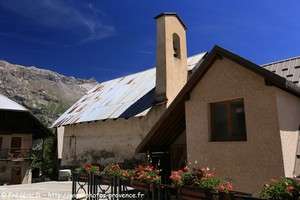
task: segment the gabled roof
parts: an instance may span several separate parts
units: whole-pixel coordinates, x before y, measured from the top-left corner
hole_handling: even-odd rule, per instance
[[[32,133],[34,138],[41,138],[46,137],[52,134],[50,130],[39,121],[28,109],[12,100],[5,96],[1,94],[0,95],[0,113],[5,115],[5,117],[2,124],[0,122],[0,128],[2,133],[18,133],[18,131],[30,131],[30,133]]]
[[[28,111],[25,107],[11,100],[5,96],[1,94],[0,95],[0,110],[7,110],[24,111]]]
[[[300,87],[284,78],[239,56],[229,51],[218,46],[215,46],[210,52],[199,66],[196,66],[196,70],[183,88],[179,93],[174,100],[153,127],[136,149],[137,152],[144,152],[150,150],[163,150],[175,140],[182,132],[185,127],[184,117],[185,119],[184,103],[189,94],[213,64],[216,59],[221,59],[225,57],[233,61],[263,77],[265,80],[266,84],[270,85],[275,86],[299,97],[300,97]],[[170,132],[169,128],[175,127]]]
[[[56,127],[85,122],[109,119],[124,118],[137,117],[146,115],[155,102],[154,92],[156,76],[155,68],[151,68],[151,69],[119,78],[104,82],[96,86],[74,104],[53,123],[52,127]],[[207,54],[204,52],[188,58],[187,62],[188,66],[187,65],[188,70],[192,70],[199,61]]]
[[[289,58],[287,59],[274,62],[262,65],[262,67],[263,67],[274,73],[275,73],[283,77],[297,85],[300,86],[300,58],[299,56],[297,57]]]

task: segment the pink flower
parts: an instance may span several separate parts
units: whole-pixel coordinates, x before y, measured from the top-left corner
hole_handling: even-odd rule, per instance
[[[184,172],[188,172],[189,170],[190,169],[186,166],[185,166],[182,171]]]
[[[229,182],[225,182],[221,184],[218,186],[218,191],[221,192],[228,192],[233,190],[233,188],[232,183]]]

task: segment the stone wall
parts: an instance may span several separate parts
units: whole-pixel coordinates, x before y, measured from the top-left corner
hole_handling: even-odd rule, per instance
[[[103,121],[92,122],[69,126],[66,126],[64,132],[62,160],[61,165],[64,166],[77,166],[88,162],[92,162],[104,164],[111,162],[122,162],[126,159],[140,158],[135,156],[135,149],[160,115],[163,110],[163,106],[156,106],[144,117],[134,117],[127,119],[118,119],[114,120],[110,119]]]

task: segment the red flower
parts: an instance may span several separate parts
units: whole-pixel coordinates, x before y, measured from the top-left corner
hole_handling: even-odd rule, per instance
[[[286,189],[288,193],[292,193],[294,190],[295,189],[294,186],[290,185],[289,186],[288,185]]]
[[[92,165],[90,164],[85,164],[84,168],[86,171],[90,171],[92,167]]]

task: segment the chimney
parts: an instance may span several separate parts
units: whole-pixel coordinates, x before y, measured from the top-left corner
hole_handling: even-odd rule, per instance
[[[186,83],[187,81],[187,58],[186,35],[186,27],[183,22],[176,13],[163,13],[155,17],[156,21],[157,31],[157,39],[156,62],[156,102],[163,102],[167,101],[167,106],[169,106],[179,92]]]

